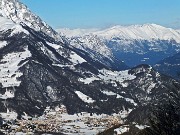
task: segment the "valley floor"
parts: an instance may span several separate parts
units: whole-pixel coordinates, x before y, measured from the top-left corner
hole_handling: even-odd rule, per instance
[[[19,135],[30,134],[41,133],[47,133],[52,134],[61,133],[71,135],[69,134],[76,135],[95,135],[105,130],[110,128],[115,125],[122,123],[121,119],[119,114],[110,115],[102,114],[101,115],[93,114],[88,113],[84,112],[72,115],[67,114],[65,109],[59,108],[55,108],[57,109],[53,111],[49,109],[47,109],[45,113],[41,117],[35,118],[31,118],[27,116],[24,116],[24,120],[18,120],[8,119],[8,118],[12,117],[11,114],[7,115],[7,120],[5,124],[1,127],[1,131],[5,133],[6,134]]]

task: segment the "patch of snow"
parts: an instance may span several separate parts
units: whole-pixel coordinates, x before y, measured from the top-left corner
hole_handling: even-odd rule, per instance
[[[70,55],[70,61],[75,64],[80,64],[84,62],[86,62],[86,60],[85,60],[81,57],[75,53],[73,51]]]
[[[68,68],[73,68],[74,66],[73,65],[69,65],[57,64],[51,64],[54,66],[63,68],[70,67]]]
[[[96,101],[94,100],[90,97],[86,95],[79,91],[75,91],[75,92],[81,100],[87,103],[94,103]]]
[[[111,91],[101,91],[102,93],[107,95],[110,96],[118,96],[115,98],[124,98],[118,94],[115,93]]]
[[[101,79],[93,76],[92,77],[83,79],[84,78],[80,78],[79,81],[84,83],[85,84],[89,84],[96,80],[100,80]]]
[[[123,109],[123,110],[119,112],[119,116],[123,119],[125,119],[130,113],[131,111],[132,113],[132,109],[125,110],[124,106]]]
[[[14,98],[14,92],[10,90],[7,90],[7,88],[5,94],[1,95],[3,94],[0,94],[0,99],[3,99]]]
[[[114,130],[118,135],[122,134],[129,131],[129,127],[127,126],[122,126]]]
[[[143,125],[136,125],[134,126],[141,130],[145,129],[145,128],[149,126]]]
[[[118,94],[111,91],[101,91],[102,93],[107,95],[110,96],[118,96],[115,98],[121,98],[127,101],[128,102],[132,103],[134,106],[137,106],[137,102],[136,104],[134,100],[129,98],[125,98]]]
[[[129,74],[128,73],[129,70],[121,71],[112,71],[104,69],[98,71],[102,74],[99,74],[98,77],[100,77],[102,80],[107,81],[111,81],[109,80],[114,81],[116,81],[120,83],[123,87],[127,87],[127,84],[123,82],[127,80],[132,80],[136,78],[136,76]]]
[[[7,41],[0,41],[0,49],[6,46],[7,45]]]
[[[58,100],[57,99],[57,97],[55,91],[51,86],[47,86],[46,90],[47,88],[47,93],[50,98],[54,101]]]
[[[136,104],[135,101],[132,99],[128,98],[124,98],[126,101],[131,103],[135,106],[137,106],[137,102]]]
[[[5,120],[8,121],[14,120],[17,119],[18,114],[16,112],[12,111],[9,111],[7,108],[7,113],[4,113],[0,112],[1,117]]]
[[[14,31],[11,32],[11,36],[18,33],[23,32],[26,34],[29,34],[29,32],[23,28],[22,27],[21,25],[17,24],[16,24],[12,21],[11,20],[4,17],[1,17],[0,15],[0,31],[6,31],[10,29]]]
[[[24,60],[29,57],[31,57],[31,54],[27,47],[24,52],[12,53],[10,53],[4,56],[3,57],[1,61],[2,63],[0,65],[0,83],[1,83],[3,87],[8,87],[19,86],[21,82],[22,81],[20,81],[16,79],[23,75],[20,71],[17,70],[26,63],[26,62],[20,65],[18,64],[23,60]]]
[[[24,112],[23,111],[24,115],[22,115],[22,118],[26,120],[27,120],[32,117],[28,116],[28,114],[27,114]]]
[[[17,24],[14,23],[10,20],[4,17],[1,17],[0,15],[0,24],[1,28],[0,26],[0,31],[8,31],[6,30],[11,29]]]
[[[57,50],[58,49],[62,48],[61,47],[60,45],[54,44],[47,42],[46,41],[47,44]]]
[[[24,33],[28,35],[29,35],[29,32],[21,26],[19,25],[15,25],[12,29],[14,30],[11,32],[11,36],[13,36],[15,34],[23,32]]]
[[[153,81],[147,89],[147,93],[150,94],[151,91],[154,87],[155,89],[156,83],[153,83]]]
[[[117,94],[111,91],[101,91],[102,93],[110,96],[117,95]]]
[[[115,88],[117,86],[116,82],[118,82],[123,86],[121,87],[126,87],[129,85],[123,81],[132,80],[136,78],[136,76],[129,74],[128,75],[128,70],[122,71],[112,71],[105,69],[103,69],[98,71],[101,73],[95,77],[96,76],[91,76],[93,77],[82,79],[84,78],[80,78],[79,81],[83,82],[85,84],[89,84],[96,80],[103,80],[107,82],[111,82]]]
[[[27,133],[20,132],[16,132],[16,133],[13,134],[15,135],[27,135]],[[29,135],[34,135],[34,133],[28,132]]]

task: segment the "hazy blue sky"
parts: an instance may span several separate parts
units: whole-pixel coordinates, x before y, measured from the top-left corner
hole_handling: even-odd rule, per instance
[[[35,13],[38,15],[50,25],[56,28],[64,27],[75,28],[108,27],[112,25],[116,25],[118,24],[122,25],[137,24],[150,23],[154,23],[169,27],[180,28],[180,0],[20,0],[24,3]]]

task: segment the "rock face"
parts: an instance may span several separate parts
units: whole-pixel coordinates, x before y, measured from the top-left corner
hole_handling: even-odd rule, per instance
[[[58,35],[56,31],[55,31],[48,25],[37,16],[32,13],[27,7],[17,0],[0,0],[0,15],[10,19],[17,24],[25,24],[31,28],[37,31],[43,32],[56,39],[57,40],[62,41],[61,37]]]
[[[58,40],[51,35],[47,35],[41,30],[36,30],[33,26],[29,26],[28,23],[19,23],[8,17],[3,15],[0,19],[0,112],[6,112],[7,110],[11,112],[17,113],[19,117],[24,114],[32,115],[40,115],[44,112],[45,108],[49,106],[53,108],[57,106],[64,105],[67,109],[68,113],[88,112],[91,113],[104,113],[108,114],[117,113],[124,110],[130,111],[134,110],[130,118],[129,119],[133,121],[143,120],[140,118],[135,119],[135,115],[145,111],[144,107],[149,108],[149,104],[155,104],[163,99],[167,99],[167,95],[169,88],[175,88],[174,83],[179,83],[174,80],[158,73],[151,66],[145,65],[141,65],[128,70],[119,71],[114,69],[119,69],[120,65],[116,67],[112,66],[112,64],[107,64],[106,58],[114,58],[110,56],[104,56],[102,52],[97,56],[92,53],[87,52],[84,48],[79,49],[71,45],[67,42],[63,43]],[[13,2],[15,1],[7,1],[14,8]],[[111,52],[105,49],[109,55]],[[103,56],[101,60],[97,57]],[[143,111],[139,111],[142,106]],[[40,28],[45,26],[39,25]],[[141,115],[145,117],[147,115]]]

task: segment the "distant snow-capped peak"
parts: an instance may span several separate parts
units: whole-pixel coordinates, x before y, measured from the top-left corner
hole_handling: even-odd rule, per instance
[[[17,0],[0,0],[0,16],[6,17],[7,18],[11,20],[17,24],[19,24],[23,23],[33,29],[37,31],[39,31],[43,32],[56,39],[62,41],[62,40],[57,32],[55,31],[48,25],[37,16],[32,13],[26,6]]]
[[[136,39],[143,40],[149,40],[156,39],[165,40],[169,40],[173,39],[177,41],[176,42],[180,43],[180,35],[176,30],[169,28],[164,27],[156,24],[143,24],[145,25],[140,25],[122,26],[116,26],[100,31],[95,32],[94,34],[98,35],[107,39],[112,39],[110,38],[118,37],[124,39],[128,39],[132,40]]]
[[[73,29],[65,28],[62,28],[55,30],[60,33],[62,35],[68,37],[77,37],[91,34],[92,33],[98,31],[98,29],[97,28],[87,29]]]
[[[58,32],[63,33],[68,37],[77,36],[82,36],[90,34],[93,34],[103,38],[109,40],[116,37],[123,39],[134,40],[154,40],[152,39],[159,40],[172,40],[172,39],[179,43],[180,43],[180,32],[171,28],[167,28],[156,24],[144,24],[142,25],[137,25],[123,26],[119,25],[115,26],[105,29],[102,30],[98,29],[76,29],[72,30],[68,29],[59,29]]]

